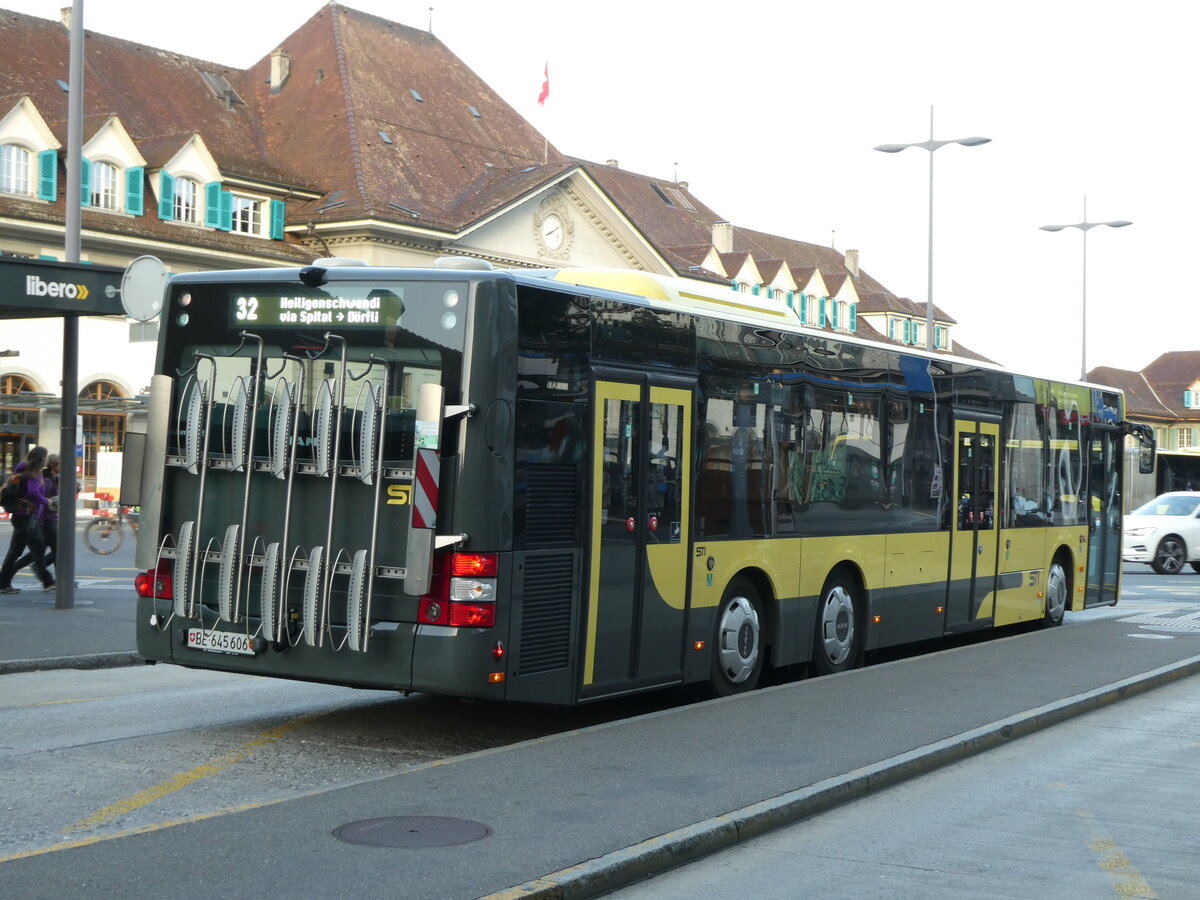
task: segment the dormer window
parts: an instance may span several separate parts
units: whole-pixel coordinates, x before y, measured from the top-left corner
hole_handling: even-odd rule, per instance
[[[15,144],[5,144],[0,147],[0,190],[6,193],[27,195],[31,193],[30,177],[31,161],[31,153],[25,148]]]
[[[200,209],[199,204],[199,183],[191,178],[179,177],[173,180],[173,217],[175,221],[194,225],[199,224]]]
[[[109,210],[115,210],[119,209],[117,200],[118,194],[117,190],[118,174],[115,166],[103,161],[92,162],[90,176],[90,205],[95,208]]]

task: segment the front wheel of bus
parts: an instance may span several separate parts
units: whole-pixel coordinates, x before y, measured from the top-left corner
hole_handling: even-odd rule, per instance
[[[844,671],[854,666],[858,655],[859,633],[857,617],[858,594],[856,582],[842,573],[833,577],[826,583],[819,600],[814,638],[813,665],[817,674],[824,675]]]
[[[1043,621],[1043,627],[1055,627],[1062,624],[1070,590],[1066,571],[1061,563],[1056,561],[1051,566],[1048,572],[1045,596],[1045,605]]]
[[[718,611],[711,666],[711,682],[713,690],[718,696],[726,696],[751,690],[756,687],[763,667],[764,651],[764,624],[758,592],[747,579],[734,579],[727,589]]]

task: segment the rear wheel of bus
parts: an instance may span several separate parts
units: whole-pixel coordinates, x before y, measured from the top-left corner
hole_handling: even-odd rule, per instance
[[[718,610],[712,651],[710,680],[714,693],[721,697],[752,690],[757,686],[763,668],[765,651],[765,623],[763,602],[758,591],[749,579],[739,577],[734,579],[726,590]]]
[[[860,642],[859,613],[862,597],[857,581],[845,571],[836,571],[827,580],[819,599],[814,633],[813,662],[814,671],[819,675],[831,674],[853,668],[857,661]]]

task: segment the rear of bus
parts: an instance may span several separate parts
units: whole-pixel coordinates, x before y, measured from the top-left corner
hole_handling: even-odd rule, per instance
[[[512,278],[482,271],[378,269],[318,264],[307,268],[176,275],[168,289],[151,402],[142,485],[143,526],[138,549],[138,650],[147,659],[200,667],[343,684],[499,699],[503,697],[505,606],[495,602],[510,575],[499,562],[511,539],[511,518],[510,393],[501,360],[516,347]],[[468,431],[474,444],[470,466],[463,464]]]

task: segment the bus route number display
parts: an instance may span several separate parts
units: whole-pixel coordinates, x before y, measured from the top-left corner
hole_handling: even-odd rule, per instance
[[[396,324],[403,311],[403,303],[398,295],[390,291],[374,290],[364,296],[329,294],[312,295],[238,294],[232,297],[231,312],[231,325],[235,327],[377,327]]]

